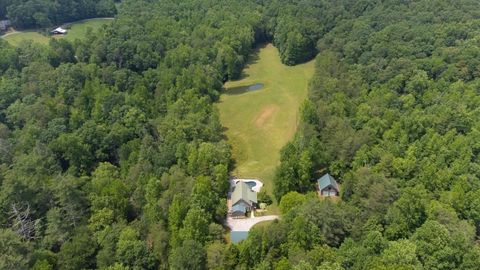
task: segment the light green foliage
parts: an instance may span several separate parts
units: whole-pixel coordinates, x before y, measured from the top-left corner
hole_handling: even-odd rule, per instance
[[[305,195],[303,195],[299,193],[294,191],[295,192],[290,192],[283,196],[281,202],[280,201],[279,207],[282,213],[287,214],[290,210],[298,207],[302,205],[305,201],[306,200]]]
[[[54,269],[52,265],[46,260],[39,260],[33,265],[32,269],[35,270],[52,270]]]
[[[381,253],[380,259],[381,263],[387,267],[393,268],[412,269],[421,269],[421,265],[417,258],[416,253],[416,245],[408,240],[400,240],[396,242],[390,242],[388,247]]]
[[[100,210],[105,208],[113,210],[116,219],[123,219],[125,216],[128,204],[128,190],[125,184],[120,180],[117,168],[109,163],[101,163],[99,167],[94,172],[91,184],[92,191],[91,195],[92,211]]]
[[[417,247],[417,255],[420,261],[424,266],[425,269],[450,269],[455,267],[458,262],[453,245],[453,241],[447,229],[442,225],[435,221],[427,221],[417,230],[413,236],[413,241]]]
[[[195,181],[194,188],[193,186],[192,193],[191,204],[196,206],[202,209],[207,213],[214,213],[218,201],[215,197],[215,193],[212,186],[212,180],[207,177],[198,177]]]
[[[22,242],[21,238],[12,231],[8,229],[0,229],[0,268],[3,269],[25,269],[29,262],[29,244]]]
[[[208,239],[209,227],[209,219],[206,212],[202,209],[195,206],[190,209],[187,213],[183,222],[183,228],[179,232],[179,234],[183,240],[193,240],[199,243],[204,243]]]
[[[325,262],[316,268],[316,270],[344,270],[344,268],[338,263]]]
[[[309,263],[304,261],[300,261],[299,263],[295,265],[292,269],[297,270],[314,270],[314,267]]]
[[[125,227],[120,234],[119,237],[116,250],[116,254],[117,261],[121,262],[124,266],[128,266],[132,269],[154,269],[156,263],[155,259],[146,246],[145,242],[140,239],[138,232],[134,228],[130,227]]]
[[[478,267],[478,266],[480,262],[480,249],[479,247],[475,247],[472,249],[468,250],[464,256],[462,264],[460,267],[461,269],[472,270]]]
[[[180,195],[175,195],[169,209],[168,219],[170,232],[172,233],[171,242],[171,246],[175,247],[179,245],[181,241],[180,236],[178,233],[182,226],[188,211],[188,204],[185,203],[186,200],[187,199]]]
[[[104,269],[106,270],[129,270],[130,268],[119,263],[116,263],[115,265],[107,267],[107,268]]]

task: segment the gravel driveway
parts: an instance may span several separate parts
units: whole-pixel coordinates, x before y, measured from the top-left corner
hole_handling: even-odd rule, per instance
[[[227,225],[231,230],[232,231],[248,231],[256,224],[263,221],[267,221],[274,220],[279,218],[279,216],[275,215],[268,215],[270,216],[255,217],[251,218],[239,219],[234,219],[230,217],[227,218]]]

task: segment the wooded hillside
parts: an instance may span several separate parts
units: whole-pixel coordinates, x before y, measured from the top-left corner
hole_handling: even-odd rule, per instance
[[[124,0],[113,23],[79,41],[52,40],[48,47],[26,42],[15,48],[0,39],[0,269],[433,269],[478,269],[480,258],[478,239],[480,232],[479,102],[479,56],[480,2],[472,0],[399,1],[395,0],[332,1],[302,0],[240,1],[228,0]],[[251,231],[248,239],[236,246],[225,242],[223,223],[226,213],[227,179],[234,165],[215,106],[226,80],[238,78],[254,45],[273,41],[286,65],[293,65],[316,57],[316,71],[310,85],[309,98],[301,108],[301,124],[294,140],[284,147],[275,182],[275,194],[284,213],[280,221]],[[22,27],[41,26],[85,17],[91,1],[58,1],[30,0],[0,7],[1,11]],[[328,170],[341,184],[341,201],[319,200],[314,192],[316,178]]]

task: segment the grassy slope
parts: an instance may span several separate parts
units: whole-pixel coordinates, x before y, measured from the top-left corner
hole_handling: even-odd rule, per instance
[[[47,37],[39,33],[32,31],[26,31],[22,32],[17,32],[9,34],[4,37],[2,37],[12,45],[14,46],[18,46],[22,41],[27,40],[31,40],[38,43],[43,44],[48,44],[49,40],[49,37]]]
[[[104,25],[110,22],[112,22],[112,19],[106,18],[99,18],[97,19],[93,19],[77,22],[69,25],[69,31],[65,37],[68,40],[73,41],[76,39],[81,39],[85,37],[86,35],[88,27],[92,28],[92,31],[96,31]]]
[[[92,28],[93,32],[97,30],[103,25],[111,22],[111,19],[105,18],[100,18],[94,19],[85,20],[69,24],[69,30],[67,34],[64,38],[70,41],[74,41],[76,39],[81,39],[85,37],[88,28]],[[33,31],[26,31],[22,32],[18,32],[12,33],[3,38],[16,47],[19,45],[21,41],[26,40],[32,40],[39,43],[44,44],[48,44],[50,37],[41,34]],[[61,38],[61,35],[56,37]]]
[[[226,134],[233,149],[233,154],[237,164],[233,174],[239,177],[249,177],[258,178],[263,181],[268,193],[272,194],[273,188],[273,179],[276,167],[279,163],[280,149],[292,138],[296,131],[299,107],[306,98],[308,82],[314,72],[314,61],[292,67],[281,64],[277,48],[269,44],[257,50],[253,55],[249,65],[245,68],[243,79],[236,81],[230,81],[225,84],[226,91],[222,96],[218,106],[222,123],[226,128]],[[261,90],[249,92],[243,92],[244,87],[257,83],[262,83],[266,86]]]

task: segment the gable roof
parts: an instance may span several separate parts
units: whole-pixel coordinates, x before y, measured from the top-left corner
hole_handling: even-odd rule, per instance
[[[68,31],[67,30],[62,28],[63,27],[59,27],[55,29],[51,32],[54,33],[59,33],[64,34]]]
[[[256,192],[252,191],[250,187],[245,182],[241,181],[239,181],[236,185],[234,190],[232,193],[231,197],[232,201],[232,205],[234,205],[241,200],[243,200],[247,203],[251,205],[253,203],[257,203],[257,196]]]
[[[237,205],[232,206],[232,212],[240,212],[244,214],[247,212],[246,208],[245,206],[241,204],[237,204]]]
[[[336,181],[331,175],[327,173],[317,180],[318,182],[319,190],[321,191],[329,186],[331,186],[337,190],[338,192],[338,185]]]

